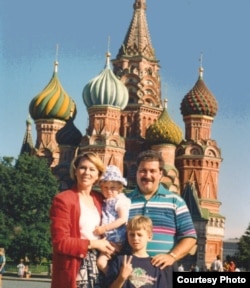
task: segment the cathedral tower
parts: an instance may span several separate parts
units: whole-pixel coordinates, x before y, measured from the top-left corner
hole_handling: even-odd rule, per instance
[[[177,145],[183,140],[183,136],[181,128],[173,121],[168,112],[167,107],[167,100],[165,100],[164,108],[159,118],[155,122],[155,123],[149,126],[146,131],[146,139],[149,143],[151,149],[159,152],[162,154],[164,162],[164,175],[161,181],[170,191],[180,193],[180,189],[179,174],[177,169],[175,166],[175,153]]]
[[[146,129],[157,120],[162,111],[161,92],[158,60],[156,58],[154,50],[152,46],[146,18],[146,0],[135,0],[133,17],[123,43],[116,57],[113,61],[114,71],[115,75],[126,85],[129,93],[129,99],[128,104],[122,113],[121,118],[121,136],[126,139],[126,153],[124,161],[125,175],[128,179],[129,185],[133,185],[135,181],[134,177],[135,169],[135,159],[139,152],[145,149],[145,139]]]
[[[31,156],[34,152],[34,147],[33,143],[31,129],[32,131],[32,122],[29,115],[29,117],[26,121],[26,130],[25,135],[23,141],[22,147],[21,148],[20,155],[26,153],[30,154]]]
[[[59,164],[60,152],[59,147],[56,139],[56,135],[58,131],[62,128],[71,117],[75,118],[76,112],[76,106],[74,101],[70,97],[64,90],[58,78],[58,63],[59,62],[55,61],[54,70],[53,74],[48,84],[31,102],[29,107],[29,111],[31,116],[35,122],[37,133],[37,138],[35,147],[36,153],[39,157],[44,157],[48,160],[50,167],[54,167]]]
[[[211,139],[211,129],[213,121],[218,109],[217,101],[214,96],[207,87],[203,79],[203,68],[200,66],[198,79],[194,86],[186,95],[183,99],[181,105],[181,111],[185,125],[185,136],[186,140],[179,145],[176,151],[176,165],[180,174],[181,190],[183,192],[186,185],[193,182],[197,195],[198,203],[203,212],[206,211],[208,223],[206,229],[206,247],[203,246],[206,257],[205,262],[210,263],[215,259],[216,255],[221,254],[224,232],[224,217],[219,214],[219,209],[221,204],[218,198],[218,180],[220,165],[222,160],[221,156],[221,152],[215,141]]]
[[[128,102],[128,91],[124,84],[115,76],[110,66],[110,54],[109,51],[106,55],[106,64],[104,69],[98,76],[93,79],[84,87],[82,95],[83,96],[83,100],[88,110],[89,118],[89,125],[87,129],[86,134],[82,139],[79,149],[79,152],[92,151],[98,154],[106,165],[116,165],[123,173],[123,160],[125,152],[125,142],[123,138],[120,134],[120,126],[121,112],[126,106]]]

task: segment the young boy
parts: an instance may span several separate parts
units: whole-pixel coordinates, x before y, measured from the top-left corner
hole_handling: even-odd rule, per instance
[[[152,239],[152,222],[150,218],[141,215],[137,215],[129,220],[127,226],[127,234],[128,242],[132,250],[132,255],[120,255],[110,260],[106,275],[107,283],[107,287],[112,288],[129,288],[140,287],[163,288],[167,288],[166,276],[159,267],[156,267],[151,264],[151,259],[146,250],[148,241]]]
[[[94,234],[99,236],[103,235],[119,250],[122,246],[125,241],[126,237],[126,224],[128,220],[129,212],[130,205],[131,203],[130,199],[126,197],[124,193],[122,193],[123,187],[127,185],[127,182],[125,178],[123,178],[121,172],[118,167],[113,165],[109,165],[101,178],[99,183],[102,193],[105,198],[104,203],[102,209],[102,221],[101,226],[96,227]],[[97,265],[100,270],[105,273],[106,271],[107,265],[109,258],[105,254],[101,253],[97,260]]]

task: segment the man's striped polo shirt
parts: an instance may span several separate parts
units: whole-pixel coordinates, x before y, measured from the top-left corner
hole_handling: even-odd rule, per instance
[[[152,256],[162,253],[168,253],[180,239],[188,237],[197,238],[192,219],[189,211],[184,199],[177,194],[169,191],[160,184],[157,191],[149,200],[145,199],[144,195],[139,192],[138,186],[133,192],[126,194],[131,200],[131,205],[129,219],[137,215],[143,215],[151,218],[153,225],[153,239],[148,244],[147,250],[151,257]]]

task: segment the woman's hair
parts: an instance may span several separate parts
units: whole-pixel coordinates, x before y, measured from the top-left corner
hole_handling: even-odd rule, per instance
[[[137,168],[138,168],[141,162],[146,161],[157,161],[159,162],[159,166],[160,170],[164,170],[164,161],[162,156],[159,152],[151,150],[147,150],[140,153],[137,158]]]
[[[0,248],[0,253],[4,254],[5,253],[5,249],[1,247]]]
[[[152,234],[153,227],[152,220],[148,217],[142,215],[138,215],[128,220],[127,227],[127,231],[134,231],[142,229],[146,230],[149,234]]]
[[[72,180],[76,181],[76,179],[75,172],[79,164],[82,160],[87,160],[93,163],[96,167],[99,172],[99,176],[100,178],[105,170],[105,167],[103,162],[100,157],[96,154],[92,152],[87,152],[83,154],[80,154],[73,159],[70,166],[70,176]]]

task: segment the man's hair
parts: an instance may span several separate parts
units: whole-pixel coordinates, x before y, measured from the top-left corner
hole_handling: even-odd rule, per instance
[[[138,215],[128,220],[127,227],[127,231],[134,231],[142,229],[146,230],[149,234],[152,234],[153,225],[152,220],[148,217],[142,215]]]
[[[164,168],[164,161],[162,156],[160,152],[155,151],[151,150],[147,150],[140,153],[137,158],[137,168],[138,168],[141,162],[144,161],[158,161],[159,163],[160,170],[163,170]]]

